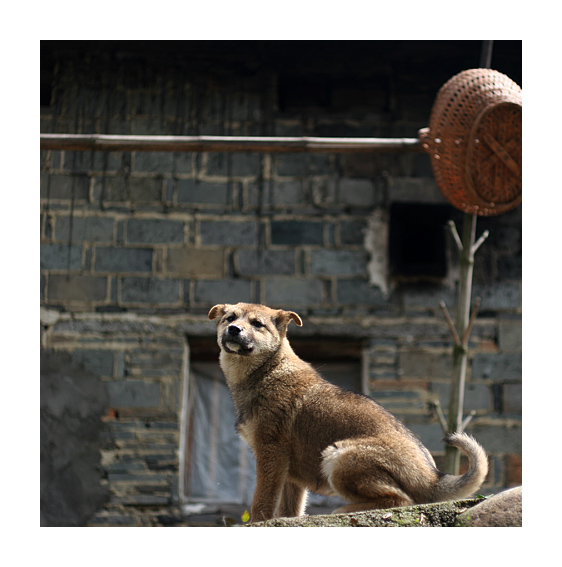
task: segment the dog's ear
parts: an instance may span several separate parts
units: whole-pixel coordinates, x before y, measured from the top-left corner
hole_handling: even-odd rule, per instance
[[[303,324],[301,319],[297,313],[291,311],[287,311],[279,310],[277,317],[277,325],[287,327],[291,320],[294,321],[297,326],[302,326]]]
[[[227,304],[218,304],[211,308],[211,309],[208,314],[208,319],[212,320],[220,316],[224,315],[225,311],[228,306]]]

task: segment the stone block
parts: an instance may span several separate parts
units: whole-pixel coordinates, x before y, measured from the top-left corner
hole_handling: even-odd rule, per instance
[[[40,268],[46,270],[79,270],[82,266],[82,246],[70,245],[70,259],[69,256],[69,248],[68,244],[40,244]]]
[[[127,243],[182,243],[184,239],[184,223],[180,221],[161,219],[146,219],[134,218],[127,221]]]
[[[493,454],[503,454],[510,453],[521,454],[522,450],[522,428],[521,424],[504,424],[500,422],[497,424],[479,424],[475,421],[474,424],[470,424],[468,433],[474,436],[482,445],[487,452]]]
[[[109,399],[109,406],[112,408],[143,408],[158,407],[160,403],[160,394],[161,387],[159,382],[154,381],[132,380],[121,380],[107,383]]]
[[[258,227],[256,222],[252,221],[201,221],[199,228],[202,245],[242,246],[256,246],[258,237]]]
[[[339,202],[344,205],[360,207],[373,207],[376,203],[376,194],[374,185],[370,180],[345,178],[340,181],[339,188]]]
[[[163,193],[163,183],[161,179],[149,177],[134,177],[132,176],[128,178],[128,188],[130,200],[135,203],[158,203],[162,201]]]
[[[88,349],[77,349],[71,352],[71,359],[75,362],[83,365],[86,370],[98,376],[107,377],[112,377],[114,364],[114,352],[110,350]]]
[[[72,220],[72,233],[71,238],[73,242],[100,242],[111,243],[114,239],[114,220],[111,218],[95,217],[74,217]],[[71,218],[67,216],[62,217],[60,216],[56,218],[55,233],[55,240],[62,241],[68,241],[70,237],[70,232]]]
[[[317,174],[328,174],[330,171],[330,156],[326,154],[285,153],[277,155],[276,164],[277,175],[282,176],[307,176]]]
[[[452,373],[453,364],[452,357],[449,353],[438,353],[426,351],[404,351],[399,353],[399,368],[404,377],[427,378],[450,378]]]
[[[492,310],[517,310],[521,308],[522,298],[522,289],[521,282],[498,282],[493,285],[487,285],[475,283],[473,286],[473,297],[481,297],[481,301],[480,312]]]
[[[266,205],[282,206],[287,205],[303,205],[309,203],[311,199],[311,193],[309,187],[301,181],[293,181],[279,182],[275,181],[271,190],[267,184],[263,187],[252,185],[251,187],[250,204],[256,206],[261,204]],[[260,195],[261,192],[265,192],[265,199]],[[271,193],[273,203],[270,202],[269,197]]]
[[[500,320],[499,327],[498,345],[502,352],[520,352],[522,349],[522,327],[521,322],[515,322],[507,320]]]
[[[199,280],[195,281],[194,297],[193,299],[195,303],[211,306],[220,303],[226,303],[251,302],[251,283],[249,280],[235,279],[226,279],[224,280]]]
[[[207,155],[206,174],[211,176],[214,175],[221,176],[236,177],[259,176],[261,165],[261,157],[259,154],[247,153],[222,153],[210,152]]]
[[[340,225],[340,241],[342,245],[362,245],[364,241],[367,224],[365,221],[342,221]]]
[[[318,305],[322,303],[322,297],[323,283],[321,280],[289,278],[291,279],[279,278],[267,278],[265,281],[265,298],[266,304],[281,307],[288,309],[292,306],[303,306]]]
[[[89,195],[89,190],[90,180],[88,176],[84,175],[54,174],[43,174],[40,179],[40,197],[44,199],[48,198],[53,199],[59,199],[68,200],[73,199],[76,201],[87,200]]]
[[[514,354],[504,354],[478,353],[474,355],[472,362],[472,375],[473,379],[488,379],[496,382],[521,380],[522,374],[522,356],[520,353]]]
[[[482,410],[493,411],[493,396],[490,387],[485,384],[480,384],[466,383],[465,388],[464,404],[465,412],[473,410],[482,411]],[[449,403],[450,393],[451,388],[450,383],[434,383],[432,385],[432,391],[436,394],[443,408],[447,408]],[[451,367],[451,379],[452,377],[452,365]]]
[[[193,204],[216,205],[227,206],[229,195],[228,185],[225,183],[213,183],[200,181],[193,179],[180,179],[177,183],[177,199],[179,204]]]
[[[133,152],[133,171],[139,172],[158,173],[171,173],[174,168],[174,154],[170,152]]]
[[[275,275],[292,275],[295,271],[295,254],[293,250],[239,250],[237,253],[239,275],[244,276]]]
[[[106,299],[108,279],[103,277],[73,274],[64,275],[50,274],[48,283],[47,296],[50,301],[102,301]]]
[[[99,272],[123,273],[128,272],[152,272],[152,267],[153,251],[148,249],[141,248],[109,247],[96,247],[95,264],[94,271]]]
[[[271,221],[271,245],[288,245],[292,246],[307,245],[323,245],[323,223],[316,221],[300,221],[285,220],[281,221]]]
[[[522,411],[522,384],[503,384],[503,413],[508,414],[516,414],[521,415]]]
[[[121,279],[121,303],[146,303],[169,304],[177,304],[179,301],[179,281],[177,280],[148,277],[126,277]]]
[[[166,268],[169,273],[177,274],[186,277],[215,277],[219,278],[223,276],[224,266],[224,253],[222,249],[173,248],[168,249]]]
[[[337,279],[337,300],[338,304],[351,305],[365,304],[370,305],[388,305],[388,299],[383,293],[379,287],[370,285],[368,281],[356,279]]]
[[[367,276],[367,271],[368,255],[365,251],[359,250],[314,250],[310,252],[310,264],[309,268],[312,275],[328,275]]]

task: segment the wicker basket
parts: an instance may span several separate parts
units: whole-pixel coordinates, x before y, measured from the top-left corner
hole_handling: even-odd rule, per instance
[[[488,69],[470,69],[462,72],[450,79],[439,91],[431,112],[429,127],[419,131],[419,136],[425,149],[429,152],[436,181],[442,193],[451,204],[465,212],[483,216],[497,215],[512,209],[520,203],[522,198],[522,89],[504,74]]]

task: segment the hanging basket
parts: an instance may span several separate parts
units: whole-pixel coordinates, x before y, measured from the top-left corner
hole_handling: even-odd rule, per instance
[[[465,212],[482,216],[498,215],[516,207],[522,199],[522,89],[504,74],[488,69],[470,69],[455,75],[438,92],[430,117],[429,127],[419,131],[419,136],[423,146],[429,154],[437,184],[445,198],[454,206]]]

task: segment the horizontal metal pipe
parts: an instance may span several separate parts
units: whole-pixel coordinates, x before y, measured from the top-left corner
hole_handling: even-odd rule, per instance
[[[81,151],[95,150],[104,151],[150,151],[173,152],[228,152],[315,153],[360,153],[383,152],[420,152],[424,150],[418,138],[338,138],[306,137],[248,137],[226,136],[144,136],[89,134],[40,134],[40,149],[45,150],[58,150]]]

